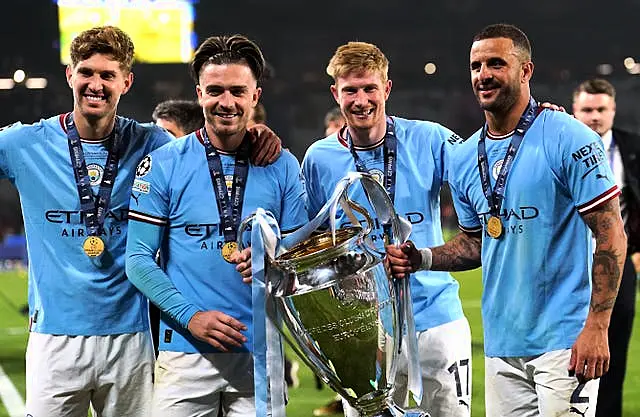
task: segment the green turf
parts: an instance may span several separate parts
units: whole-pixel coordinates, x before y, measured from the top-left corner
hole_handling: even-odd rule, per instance
[[[18,390],[24,397],[24,354],[26,343],[26,333],[21,333],[20,329],[26,329],[27,319],[16,310],[26,301],[26,280],[23,274],[7,273],[0,273],[0,364],[12,379]],[[467,317],[471,325],[473,342],[473,382],[472,415],[476,417],[484,416],[482,335],[480,311],[481,283],[479,271],[455,274],[461,285],[461,296]],[[310,371],[302,365],[299,374],[301,382],[300,387],[290,390],[290,402],[287,408],[287,416],[292,417],[311,417],[313,409],[331,400],[334,396],[331,390],[325,387],[321,390],[316,390],[314,379]],[[631,343],[624,395],[624,417],[640,416],[640,318],[634,322],[634,332]],[[0,404],[0,417],[8,417],[6,410]],[[640,301],[637,308],[640,310]]]

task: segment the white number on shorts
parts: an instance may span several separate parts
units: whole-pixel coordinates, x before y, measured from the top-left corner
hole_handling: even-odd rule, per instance
[[[469,370],[469,359],[464,359],[459,361],[459,366],[458,362],[454,362],[448,369],[449,372],[453,374],[456,382],[457,397],[461,397],[463,396],[461,383],[459,371],[459,367],[466,367],[466,394],[468,397],[470,389],[469,384],[470,379]]]

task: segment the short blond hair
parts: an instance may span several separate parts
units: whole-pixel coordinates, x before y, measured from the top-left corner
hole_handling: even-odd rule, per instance
[[[389,61],[380,49],[376,46],[372,44],[364,42],[349,42],[337,48],[327,67],[326,71],[335,81],[340,77],[353,72],[367,71],[380,73],[384,83],[388,78],[388,71]]]

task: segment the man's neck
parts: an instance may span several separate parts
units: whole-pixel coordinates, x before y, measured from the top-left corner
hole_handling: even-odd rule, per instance
[[[364,147],[372,145],[378,142],[383,139],[386,133],[386,115],[382,120],[370,129],[356,129],[350,126],[347,127],[347,128],[352,139],[354,145]]]
[[[233,135],[224,137],[220,137],[214,133],[214,131],[211,125],[205,122],[205,127],[209,140],[213,146],[217,149],[227,152],[232,152],[236,151],[241,144],[247,131],[248,130],[244,129],[237,133]]]
[[[485,111],[485,115],[487,122],[489,132],[496,136],[506,135],[515,130],[521,117],[529,104],[530,96],[529,94],[523,94],[510,109],[507,110],[503,113],[498,113],[487,111]]]
[[[73,120],[79,135],[83,140],[94,141],[102,140],[110,134],[114,128],[115,124],[115,113],[109,117],[105,117],[92,120],[87,119],[84,115],[82,115],[78,109],[74,109],[73,114]]]

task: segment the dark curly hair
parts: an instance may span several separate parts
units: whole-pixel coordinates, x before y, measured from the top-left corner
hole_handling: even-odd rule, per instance
[[[229,36],[214,36],[207,39],[199,46],[190,65],[191,76],[197,84],[201,71],[206,65],[213,64],[217,65],[241,63],[248,65],[257,81],[260,82],[264,72],[265,66],[265,61],[262,53],[258,45],[241,34],[237,34]]]

